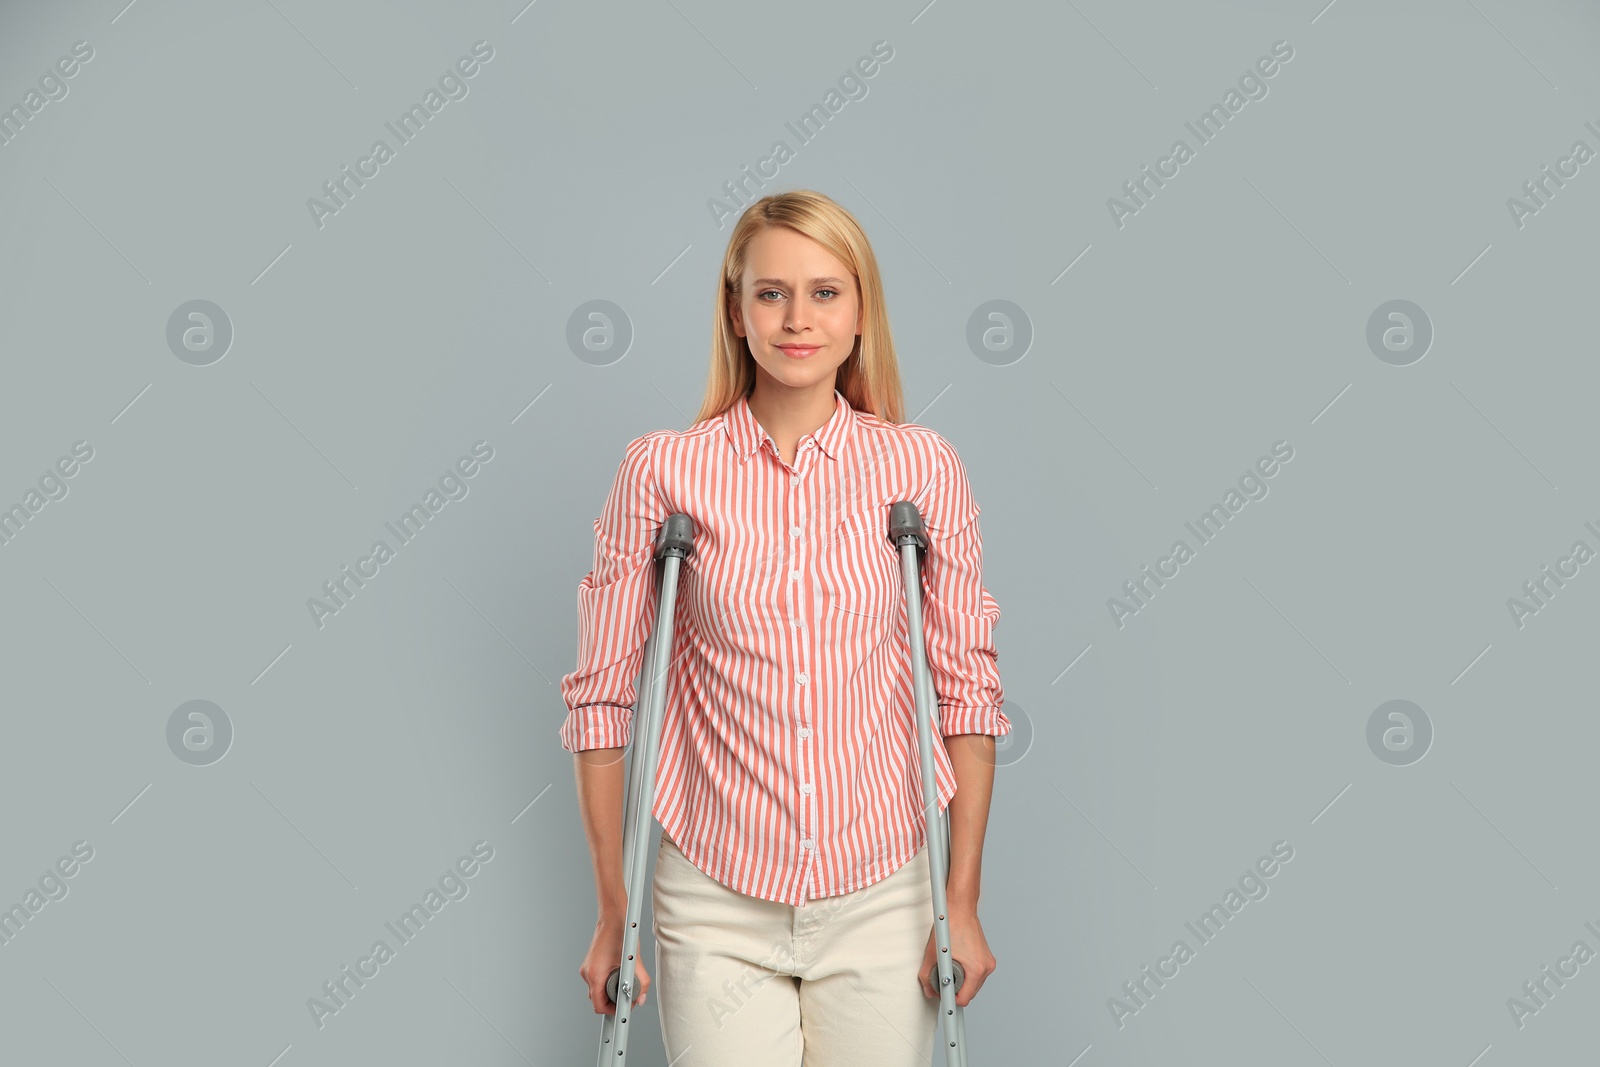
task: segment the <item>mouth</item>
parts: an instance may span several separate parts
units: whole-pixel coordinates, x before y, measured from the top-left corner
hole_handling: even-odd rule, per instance
[[[791,358],[806,358],[821,349],[822,345],[779,345],[778,348]]]

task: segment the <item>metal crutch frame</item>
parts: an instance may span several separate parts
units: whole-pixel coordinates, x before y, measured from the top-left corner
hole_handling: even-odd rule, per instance
[[[921,560],[929,547],[924,525],[914,502],[900,501],[891,505],[887,539],[899,550],[907,606],[925,826],[935,922],[936,956],[941,1015],[944,1026],[947,1067],[967,1067],[963,1008],[956,1004],[955,997],[964,979],[963,966],[951,956],[946,893],[949,865],[949,814],[939,809],[934,748],[936,696],[926,655],[922,618]]]
[[[683,560],[692,553],[695,528],[691,516],[680,512],[667,516],[655,543],[654,559],[660,564],[657,585],[658,616],[647,641],[633,720],[631,761],[624,802],[623,866],[627,901],[622,954],[619,965],[608,976],[606,992],[616,1011],[603,1016],[597,1064],[625,1067],[630,1021],[634,1007],[635,981],[648,851],[642,846],[651,824],[655,781],[664,716],[665,678],[671,658],[678,578]]]

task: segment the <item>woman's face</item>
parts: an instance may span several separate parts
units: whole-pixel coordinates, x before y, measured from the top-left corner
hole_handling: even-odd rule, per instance
[[[761,374],[786,387],[804,389],[825,383],[828,390],[834,388],[837,368],[850,356],[861,328],[859,287],[847,267],[816,241],[785,226],[768,226],[750,242],[739,298],[730,308],[736,334],[745,337]]]

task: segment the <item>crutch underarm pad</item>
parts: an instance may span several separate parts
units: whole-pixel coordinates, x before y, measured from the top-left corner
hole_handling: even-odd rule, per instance
[[[655,547],[655,558],[659,559],[670,553],[683,557],[688,556],[692,551],[695,528],[692,518],[685,513],[680,512],[670,515],[662,525]]]
[[[911,501],[900,501],[891,505],[888,536],[892,544],[898,549],[902,536],[915,536],[919,549],[925,551],[928,545],[925,529],[919,511]]]

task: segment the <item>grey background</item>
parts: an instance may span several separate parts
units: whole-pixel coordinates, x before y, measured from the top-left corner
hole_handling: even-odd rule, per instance
[[[4,730],[0,905],[16,903],[80,839],[95,855],[0,953],[6,1061],[80,1064],[591,1063],[599,1027],[576,976],[595,914],[557,683],[575,662],[575,586],[591,562],[593,520],[628,439],[689,422],[704,389],[715,275],[728,235],[706,204],[781,138],[797,153],[766,189],[819,188],[858,215],[881,261],[911,416],[956,443],[980,504],[1009,714],[1030,731],[997,768],[980,915],[1000,966],[967,1012],[972,1063],[1546,1064],[1594,1047],[1595,962],[1519,1028],[1506,1002],[1600,923],[1600,868],[1593,846],[1595,564],[1518,628],[1506,602],[1600,523],[1594,452],[1594,229],[1600,206],[1593,161],[1519,229],[1505,203],[1600,123],[1596,8],[1576,0],[1154,4],[720,4],[112,2],[6,6],[0,30],[0,102],[9,108],[79,39],[96,54],[0,154],[1,503],[9,509],[80,439],[95,455],[0,553]],[[479,840],[495,854],[426,929],[319,1030],[305,1005]],[[305,605],[481,439],[495,456],[347,607],[318,629]],[[320,230],[305,204],[480,39],[495,57]],[[1147,206],[1118,228],[1106,205],[1281,39],[1295,55]],[[1121,629],[1106,604],[1281,439],[1295,457]],[[1368,316],[1395,298],[1416,302],[1436,332],[1424,359],[1393,367],[1367,346]],[[232,348],[209,367],[180,361],[165,338],[175,308],[213,300],[232,321]],[[1367,745],[1373,710],[1395,698],[1420,706],[1435,732],[1425,759],[1396,767]],[[220,706],[234,732],[224,759],[195,767],[168,746],[169,719],[192,699]],[[1026,355],[997,367],[967,345],[969,316],[996,298],[1021,307],[1034,336]],[[565,338],[575,309],[603,298],[629,316],[632,346],[603,367],[577,357]],[[809,145],[785,129],[881,39],[895,54]],[[1295,855],[1207,946],[1185,931],[1279,840]],[[1196,956],[1120,1029],[1106,1003],[1182,937]],[[653,992],[633,1044],[638,1064],[663,1064]]]

